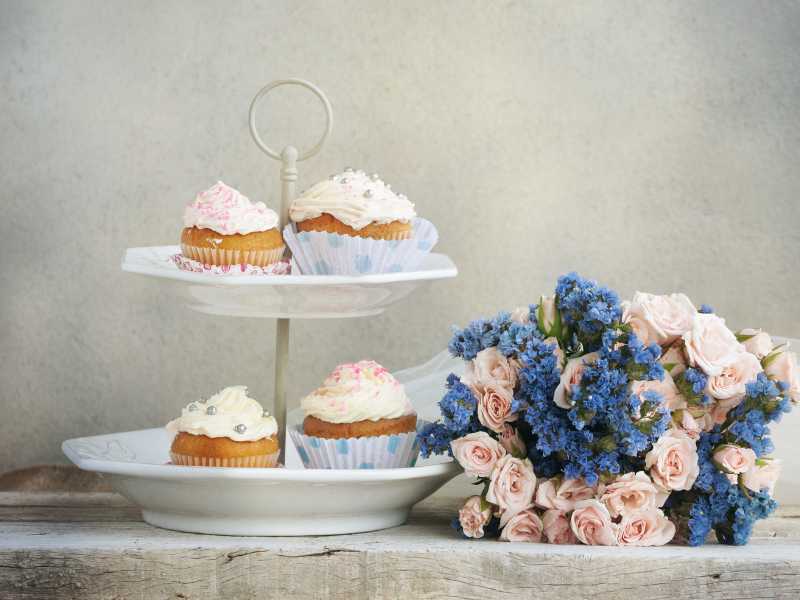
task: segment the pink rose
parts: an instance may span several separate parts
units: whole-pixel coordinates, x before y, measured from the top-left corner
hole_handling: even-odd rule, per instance
[[[722,471],[728,474],[738,474],[746,472],[755,465],[756,456],[753,450],[749,448],[745,448],[730,444],[726,444],[716,448],[713,454],[713,458]]]
[[[633,381],[631,384],[631,393],[637,395],[642,402],[645,400],[644,393],[648,391],[658,392],[663,400],[663,406],[672,411],[686,406],[686,401],[680,393],[670,373],[664,370],[664,376],[662,380],[649,380]]]
[[[451,442],[451,447],[454,457],[462,467],[468,476],[481,477],[489,477],[497,461],[506,454],[505,448],[487,433],[482,431],[472,433]]]
[[[551,509],[544,512],[542,517],[543,533],[548,542],[552,544],[576,544],[578,541],[571,529],[569,519],[564,511]]]
[[[468,362],[465,378],[465,383],[480,391],[486,387],[498,388],[505,387],[512,393],[517,381],[517,370],[501,352],[495,347],[490,347],[479,352],[473,361]]]
[[[503,430],[500,434],[499,444],[509,453],[518,456],[523,456],[527,455],[527,448],[514,427],[506,423]]]
[[[724,368],[733,363],[744,348],[725,324],[725,320],[713,314],[698,313],[694,316],[691,329],[683,335],[686,351],[690,364],[698,367],[708,376],[720,375]]]
[[[553,337],[549,337],[543,340],[546,344],[554,346],[553,353],[556,357],[557,365],[559,371],[563,370],[565,361],[565,357],[564,353],[559,344],[557,338]]]
[[[762,369],[759,359],[754,355],[747,352],[740,352],[728,366],[723,367],[719,375],[709,376],[706,391],[709,395],[718,400],[730,401],[730,408],[736,405],[744,398],[746,391],[746,384],[754,381]]]
[[[484,526],[491,520],[491,507],[481,510],[481,500],[480,496],[473,496],[468,498],[462,509],[459,510],[459,522],[463,530],[465,536],[471,538],[482,538],[484,534]]]
[[[737,333],[740,338],[747,337],[742,342],[746,351],[752,354],[760,360],[769,354],[772,350],[774,346],[773,342],[769,334],[759,329],[754,329],[746,328]]]
[[[659,362],[670,374],[673,378],[685,371],[687,364],[687,359],[684,350],[683,340],[679,340],[663,350]]]
[[[513,515],[531,506],[536,485],[536,478],[530,460],[516,458],[509,454],[505,454],[496,464],[490,480],[486,495],[488,501],[498,506],[501,512],[501,526],[505,524]]]
[[[511,311],[511,320],[517,323],[524,324],[528,324],[530,321],[530,306],[521,306],[517,307]]]
[[[596,489],[586,484],[583,478],[562,480],[559,476],[539,482],[534,501],[537,506],[546,509],[555,509],[567,512],[572,510],[577,502],[594,497]]]
[[[478,405],[477,414],[479,422],[486,427],[495,432],[500,433],[504,430],[505,423],[516,421],[519,414],[512,412],[513,394],[507,387],[492,387],[487,385],[482,388],[478,397]]]
[[[765,360],[766,366],[765,371],[769,378],[775,380],[785,382],[788,386],[788,392],[789,396],[793,402],[800,402],[800,373],[798,369],[797,355],[793,352],[782,351],[773,357],[769,355]]]
[[[561,375],[560,382],[555,390],[553,399],[556,405],[562,408],[567,409],[572,408],[572,386],[579,384],[586,365],[590,364],[596,361],[599,355],[596,351],[579,357],[570,359],[565,366]]]
[[[515,542],[540,542],[542,537],[543,527],[542,521],[533,509],[527,509],[517,513],[511,517],[502,529],[499,538],[502,541]]]
[[[690,490],[699,473],[698,458],[695,441],[684,432],[676,429],[670,429],[657,440],[653,447],[645,456],[645,464],[654,483],[664,491],[679,490]]]
[[[654,510],[662,505],[666,499],[667,495],[659,491],[645,472],[641,471],[635,473],[631,472],[618,477],[612,482],[600,490],[599,499],[607,508],[610,515],[614,518],[641,511]]]
[[[622,546],[657,546],[664,545],[671,541],[675,534],[676,529],[674,524],[666,518],[661,510],[651,508],[645,510],[635,511],[623,516],[617,528],[617,543]]]
[[[698,440],[702,431],[703,431],[701,424],[697,421],[688,409],[682,409],[672,413],[672,415],[675,426],[693,440]]]
[[[647,323],[639,311],[632,309],[632,304],[629,300],[621,302],[622,314],[621,321],[625,324],[629,325],[633,334],[645,345],[656,342],[651,334]]]
[[[612,521],[609,513],[605,506],[596,499],[588,499],[580,502],[576,505],[571,517],[571,528],[576,537],[581,543],[589,545],[616,545],[616,528]]]
[[[771,496],[774,492],[774,488],[781,471],[781,461],[777,459],[759,459],[751,469],[744,473],[742,480],[744,485],[749,489],[756,492],[766,489]]]
[[[690,330],[693,317],[698,312],[686,295],[678,293],[667,295],[657,295],[640,292],[636,292],[626,311],[631,326],[638,337],[637,329],[646,331],[645,338],[639,338],[646,343],[654,342],[663,346],[671,343]]]

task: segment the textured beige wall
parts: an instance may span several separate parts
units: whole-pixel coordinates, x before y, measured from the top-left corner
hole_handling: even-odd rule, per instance
[[[189,400],[241,381],[266,400],[271,390],[273,321],[220,319],[189,312],[153,281],[123,274],[118,267],[125,247],[176,242],[183,204],[219,177],[256,199],[276,200],[276,170],[249,140],[245,115],[249,101],[262,84],[277,77],[302,76],[318,83],[331,97],[337,122],[325,153],[301,166],[303,186],[347,165],[378,171],[441,228],[441,250],[450,254],[462,270],[459,279],[434,286],[375,319],[296,323],[292,333],[291,402],[310,388],[338,361],[371,356],[394,369],[421,362],[445,346],[451,324],[531,300],[552,286],[558,274],[573,268],[617,288],[620,292],[685,290],[695,301],[712,303],[734,326],[761,325],[776,333],[800,337],[798,257],[800,249],[800,5],[796,2],[422,2],[2,2],[0,6],[0,257],[0,469],[59,459],[63,438],[160,425]],[[312,142],[323,119],[317,107],[298,91],[265,103],[279,115],[264,132],[282,141]]]

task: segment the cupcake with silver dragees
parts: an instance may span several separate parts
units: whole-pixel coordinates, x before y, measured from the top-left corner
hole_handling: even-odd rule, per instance
[[[165,428],[176,434],[170,449],[171,460],[175,465],[226,467],[275,467],[278,461],[279,449],[276,420],[256,401],[248,396],[246,386],[232,386],[224,389],[206,401],[192,402],[184,408],[180,417],[170,422]]]
[[[343,173],[335,175],[314,185],[294,200],[289,209],[290,224],[284,229],[284,238],[292,251],[294,261],[302,274],[324,275],[328,274],[351,275],[406,271],[416,269],[438,240],[436,228],[428,221],[417,217],[414,206],[405,195],[396,193],[377,174],[369,175],[360,170],[346,169]]]
[[[373,360],[339,365],[325,380],[321,386],[302,399],[301,406],[305,416],[302,423],[289,426],[290,433],[305,466],[312,468],[329,468],[360,469],[406,467],[413,466],[419,453],[416,438],[417,416],[401,384],[384,368]]]

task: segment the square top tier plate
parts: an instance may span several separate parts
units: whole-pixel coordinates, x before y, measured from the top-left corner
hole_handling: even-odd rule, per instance
[[[202,313],[231,316],[275,318],[336,318],[370,316],[380,314],[390,305],[402,299],[421,286],[435,280],[453,278],[459,273],[452,260],[444,254],[430,253],[418,270],[403,272],[356,276],[318,275],[274,275],[230,276],[182,271],[172,262],[171,257],[181,251],[178,246],[128,248],[122,263],[122,271],[159,278],[168,283],[187,303],[190,308]]]

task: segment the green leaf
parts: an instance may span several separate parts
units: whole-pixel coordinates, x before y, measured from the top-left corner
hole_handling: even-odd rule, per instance
[[[779,357],[782,352],[779,348],[781,347],[778,347],[772,351],[772,352],[762,359],[761,363],[763,368],[765,369],[773,362]]]
[[[735,335],[736,339],[740,342],[744,342],[752,338],[758,334],[744,334],[737,332]]]
[[[487,501],[484,496],[481,496],[480,501],[480,510],[483,511],[492,508],[492,504]]]
[[[549,335],[554,336],[560,341],[562,338],[563,333],[562,326],[562,320],[560,311],[556,307],[554,321],[550,331]]]
[[[540,301],[537,307],[537,324],[538,328],[543,335],[547,337],[547,332],[545,328],[544,317],[544,313],[541,301],[542,297],[540,297]]]
[[[671,372],[677,365],[677,363],[663,363],[662,366],[666,371]]]

